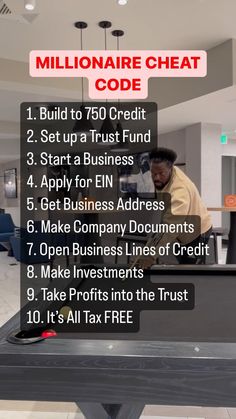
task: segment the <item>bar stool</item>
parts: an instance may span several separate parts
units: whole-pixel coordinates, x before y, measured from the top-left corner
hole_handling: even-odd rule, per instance
[[[224,228],[220,227],[214,227],[212,230],[211,236],[213,237],[214,249],[215,258],[215,262],[217,265],[219,261],[218,254],[218,246],[217,237],[222,237],[226,235],[228,236],[228,230]]]

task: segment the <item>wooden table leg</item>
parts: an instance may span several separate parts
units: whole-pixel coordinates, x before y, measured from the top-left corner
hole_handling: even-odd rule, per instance
[[[145,406],[146,405],[140,404],[121,404],[123,405],[119,405],[119,407],[112,417],[110,418],[113,419],[139,419]]]
[[[110,404],[88,403],[77,403],[78,406],[86,419],[138,419],[140,418],[145,405],[141,404]]]
[[[102,404],[96,403],[77,403],[78,406],[85,417],[87,419],[109,419],[109,416],[106,410],[103,406]]]

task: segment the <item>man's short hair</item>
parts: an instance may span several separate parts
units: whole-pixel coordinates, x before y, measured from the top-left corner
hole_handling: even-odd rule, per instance
[[[150,156],[150,161],[156,163],[167,162],[169,165],[173,165],[175,161],[177,158],[177,154],[173,150],[165,148],[158,148],[155,150],[151,151]]]

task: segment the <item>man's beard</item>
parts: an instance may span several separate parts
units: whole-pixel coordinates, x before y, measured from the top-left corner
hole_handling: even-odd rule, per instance
[[[168,181],[160,185],[159,186],[155,185],[155,188],[160,191],[169,183],[169,179]]]

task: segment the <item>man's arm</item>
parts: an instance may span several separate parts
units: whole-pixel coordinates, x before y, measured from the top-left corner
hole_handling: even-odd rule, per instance
[[[171,207],[167,209],[163,217],[162,222],[166,224],[180,224],[185,222],[187,214],[189,216],[190,202],[190,195],[188,190],[182,186],[179,186],[174,192],[171,196]],[[167,233],[160,235],[155,235],[152,240],[149,240],[148,247],[155,246],[156,250],[156,257],[149,256],[149,257],[141,257],[137,263],[142,269],[148,268],[154,264],[155,264],[159,256],[159,248],[166,245],[168,243],[172,243],[176,241],[179,235],[179,231],[174,233]]]
[[[187,215],[189,215],[190,203],[190,197],[189,192],[185,187],[179,186],[174,192],[171,196],[171,207],[166,209],[168,210],[164,214],[162,222],[169,225],[172,224],[176,225],[177,224],[183,224],[186,219]],[[179,237],[179,231],[174,233],[169,233],[163,234],[159,241],[156,247],[156,253],[158,257],[158,248],[167,244],[168,243],[173,243]]]

